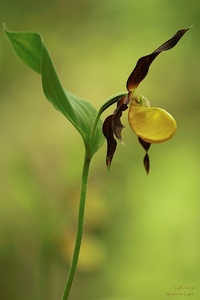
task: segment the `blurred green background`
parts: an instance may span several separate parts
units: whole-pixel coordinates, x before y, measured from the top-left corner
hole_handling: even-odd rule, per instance
[[[152,106],[164,108],[174,116],[178,124],[178,130],[174,138],[166,143],[152,146],[149,152],[151,163],[150,175],[146,176],[142,163],[144,151],[128,125],[126,111],[123,116],[123,124],[127,127],[123,131],[124,146],[119,145],[109,174],[105,166],[106,142],[94,158],[90,175],[86,213],[85,232],[79,265],[70,299],[75,300],[113,300],[148,299],[161,300],[170,297],[166,293],[193,292],[192,299],[200,299],[200,229],[199,150],[200,106],[199,102],[200,86],[200,1],[174,0],[146,0],[142,1],[120,0],[67,0],[29,1],[0,0],[0,19],[10,30],[35,31],[42,34],[62,83],[69,91],[89,101],[97,108],[112,95],[125,90],[125,83],[139,57],[150,53],[173,35],[179,29],[195,25],[181,40],[175,48],[160,55],[151,66],[148,75],[137,91],[150,100]],[[40,77],[23,66],[16,58],[1,30],[0,35],[0,125],[1,129],[0,150],[0,300],[53,300],[61,298],[74,243],[76,227],[80,180],[84,149],[81,138],[68,121],[47,102],[42,92]],[[113,111],[113,107],[104,113],[104,118]],[[181,299],[185,296],[174,296],[172,298]]]

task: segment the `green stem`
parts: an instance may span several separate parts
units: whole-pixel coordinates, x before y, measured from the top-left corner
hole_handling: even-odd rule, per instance
[[[100,108],[97,114],[94,122],[93,125],[90,136],[90,137],[94,138],[92,137],[94,136],[98,121],[99,121],[100,117],[104,110],[105,110],[110,106],[117,102],[121,96],[127,95],[127,92],[123,92],[123,93],[118,94],[115,96],[114,96],[106,101]]]
[[[82,181],[80,195],[78,218],[77,229],[76,238],[73,255],[67,280],[65,286],[62,298],[62,300],[68,300],[74,278],[76,271],[79,256],[81,245],[83,233],[84,223],[84,218],[85,206],[87,187],[89,171],[90,166],[91,158],[88,154],[87,156],[87,149],[85,157],[82,174]],[[124,92],[113,97],[104,103],[97,113],[91,132],[90,136],[91,140],[94,136],[97,125],[101,115],[105,109],[106,109],[111,105],[118,101],[118,99],[122,96],[126,94]]]
[[[67,300],[69,296],[72,285],[74,278],[77,266],[82,239],[83,233],[84,223],[84,219],[85,205],[87,188],[89,171],[91,159],[86,156],[88,155],[85,155],[83,168],[82,173],[82,178],[80,196],[79,209],[78,216],[77,231],[76,238],[73,255],[71,264],[67,280],[65,286],[62,298],[62,300]]]

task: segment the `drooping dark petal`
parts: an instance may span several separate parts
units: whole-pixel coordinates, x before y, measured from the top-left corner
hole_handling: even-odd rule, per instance
[[[122,124],[120,119],[122,115],[122,112],[126,110],[128,108],[127,103],[128,105],[129,100],[127,96],[128,95],[121,97],[117,103],[117,107],[115,111],[114,112],[113,117],[113,121],[112,125],[113,127],[113,131],[116,137],[121,141],[122,141],[121,134],[122,129],[124,128],[123,124]]]
[[[105,120],[103,124],[103,133],[107,141],[107,147],[106,164],[109,171],[112,160],[114,154],[117,146],[117,143],[114,137],[113,130],[113,125],[112,127],[113,119],[113,115],[109,115]]]
[[[138,139],[140,143],[146,152],[148,151],[151,145],[151,143],[144,141],[142,138],[138,137]]]
[[[123,113],[117,113],[113,115],[113,131],[116,137],[121,141],[122,141],[121,132],[123,128],[125,128],[121,122],[120,118],[122,114]]]
[[[150,54],[146,56],[140,58],[137,63],[136,66],[130,75],[127,81],[127,90],[130,91],[136,88],[139,84],[146,76],[148,72],[150,66],[153,61],[161,52],[166,51],[174,47],[178,42],[181,38],[191,27],[188,28],[179,30],[171,39],[170,39],[164,43],[154,51]]]
[[[150,168],[150,161],[148,153],[146,153],[146,155],[144,157],[143,161],[144,167],[148,175]]]
[[[151,145],[151,143],[149,143],[143,140],[142,138],[138,137],[138,139],[140,143],[146,152],[146,153],[143,160],[144,167],[148,175],[150,168],[150,161],[148,153],[148,151]]]
[[[106,164],[109,171],[111,165],[112,159],[116,149],[117,145],[117,143],[114,137],[114,134],[121,142],[121,132],[124,127],[120,119],[122,115],[122,112],[128,108],[127,103],[128,105],[129,100],[127,95],[123,95],[125,96],[120,97],[117,103],[117,107],[112,115],[108,116],[104,121],[102,130],[105,137],[107,141],[107,147]]]

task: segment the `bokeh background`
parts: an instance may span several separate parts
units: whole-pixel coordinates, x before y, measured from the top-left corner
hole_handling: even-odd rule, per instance
[[[106,142],[94,158],[91,169],[88,192],[84,237],[79,264],[70,299],[75,300],[138,300],[149,299],[160,300],[168,298],[182,299],[190,292],[192,299],[200,299],[200,195],[199,176],[200,80],[200,5],[198,0],[144,0],[140,1],[122,0],[59,0],[29,1],[0,0],[0,19],[10,30],[35,31],[42,34],[63,86],[73,93],[90,102],[98,109],[102,103],[112,95],[125,90],[125,84],[139,57],[150,53],[173,35],[179,29],[195,25],[181,40],[175,48],[158,56],[150,68],[149,74],[139,87],[138,92],[148,98],[152,105],[164,108],[174,116],[178,124],[177,134],[171,141],[158,145],[153,145],[149,151],[151,162],[150,175],[146,175],[142,161],[145,153],[128,125],[126,111],[123,117],[123,124],[127,127],[123,131],[124,146],[119,143],[110,174],[105,167]],[[1,31],[0,36],[0,126],[1,130],[0,145],[0,300],[50,300],[61,299],[73,248],[75,236],[81,172],[84,152],[82,140],[71,124],[47,102],[42,92],[40,77],[21,64],[14,54]],[[170,296],[169,293],[185,292],[185,296]],[[113,107],[103,114],[103,118],[113,111]]]

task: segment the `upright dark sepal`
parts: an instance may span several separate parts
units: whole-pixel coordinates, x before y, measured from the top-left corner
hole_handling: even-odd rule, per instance
[[[148,72],[150,66],[153,61],[161,52],[169,50],[175,46],[181,38],[191,27],[188,28],[179,30],[171,39],[170,39],[164,43],[154,51],[150,54],[146,56],[140,58],[137,63],[136,66],[130,75],[127,81],[127,90],[130,91],[136,88],[140,83],[146,76]]]

